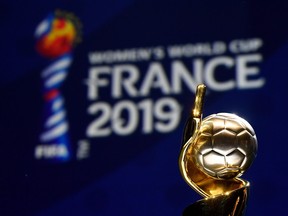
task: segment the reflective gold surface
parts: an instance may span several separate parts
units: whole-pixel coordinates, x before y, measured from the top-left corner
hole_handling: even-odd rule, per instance
[[[228,179],[241,176],[250,166],[256,156],[257,148],[257,141],[255,133],[250,124],[242,118],[234,114],[224,113],[218,113],[206,117],[201,123],[198,134],[192,148],[192,155],[194,162],[201,171],[215,178],[222,179]]]
[[[192,111],[192,116],[195,118],[201,118],[202,114],[203,107],[204,103],[204,99],[206,91],[206,86],[202,84],[201,84],[197,86],[197,88],[195,100],[194,107]]]
[[[204,101],[206,87],[200,84],[197,88],[194,106],[192,111],[192,115],[189,119],[185,128],[183,138],[183,146],[180,153],[179,162],[180,171],[187,184],[207,199],[200,201],[202,206],[206,203],[216,203],[226,201],[233,197],[233,194],[243,194],[236,199],[234,205],[237,206],[237,213],[223,214],[229,216],[238,215],[245,210],[239,207],[245,206],[247,196],[247,191],[249,187],[249,182],[238,178],[251,164],[256,155],[257,149],[257,141],[255,133],[250,124],[245,120],[236,115],[227,113],[222,113],[210,115],[202,121],[202,112]],[[228,201],[233,203],[233,200]]]
[[[189,206],[184,210],[183,215],[184,216],[240,216],[244,215],[248,197],[249,189],[249,187],[243,187],[233,191],[232,191],[228,194],[219,195],[219,196],[213,198],[200,200]]]

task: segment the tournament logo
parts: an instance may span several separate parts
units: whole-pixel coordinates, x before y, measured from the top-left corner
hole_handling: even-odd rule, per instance
[[[49,65],[41,72],[41,76],[43,83],[43,90],[44,106],[42,132],[39,139],[40,143],[35,149],[35,158],[58,161],[67,161],[71,157],[71,153],[69,135],[69,124],[66,113],[64,97],[61,92],[61,87],[67,76],[73,59],[73,49],[78,42],[80,42],[80,24],[77,18],[73,14],[60,11],[49,14],[38,26],[35,33],[36,40],[36,49],[39,54],[50,60]]]

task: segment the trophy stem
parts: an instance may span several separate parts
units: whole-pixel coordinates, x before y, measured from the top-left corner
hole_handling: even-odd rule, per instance
[[[184,211],[182,216],[212,216],[210,215],[217,216],[244,216],[246,211],[247,202],[249,191],[249,186],[245,187],[243,187],[233,191],[228,194],[221,195],[214,197],[203,199],[196,202],[187,207]]]
[[[192,117],[195,118],[201,118],[203,110],[204,100],[205,95],[206,91],[206,86],[203,84],[201,84],[197,86],[196,94],[195,98],[194,107],[192,111]]]

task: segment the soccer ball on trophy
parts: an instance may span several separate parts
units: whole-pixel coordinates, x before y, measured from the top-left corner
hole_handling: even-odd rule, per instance
[[[248,122],[242,118],[234,114],[224,113],[217,113],[219,114],[214,114],[207,117],[201,123],[198,135],[195,141],[195,145],[192,152],[192,155],[194,162],[201,171],[214,178],[221,179],[228,179],[238,177],[242,175],[244,171],[248,169],[256,156],[257,148],[257,139],[254,130]]]
[[[208,216],[212,215],[219,216],[227,215],[234,216],[244,216],[250,186],[249,182],[239,177],[249,168],[256,156],[258,144],[254,130],[248,122],[235,114],[221,113],[211,115],[202,120],[203,108],[206,86],[202,84],[197,86],[194,105],[190,116],[186,124],[182,140],[182,147],[179,158],[179,166],[182,176],[189,186],[205,198],[190,205],[183,211],[183,216],[199,215],[204,216]]]

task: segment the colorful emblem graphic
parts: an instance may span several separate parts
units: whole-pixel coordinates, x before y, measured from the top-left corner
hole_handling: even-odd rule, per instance
[[[35,35],[37,40],[36,43],[36,50],[43,56],[50,59],[51,63],[42,71],[41,75],[43,82],[43,97],[45,102],[44,106],[43,123],[43,131],[40,137],[40,145],[36,146],[35,153],[36,159],[41,159],[61,161],[67,161],[71,156],[70,144],[68,130],[69,132],[69,125],[66,114],[64,99],[61,93],[60,89],[68,74],[69,68],[72,62],[72,52],[75,45],[80,40],[79,35],[79,22],[72,14],[59,11],[54,12],[56,13],[51,13],[48,17],[41,22],[36,29]]]

